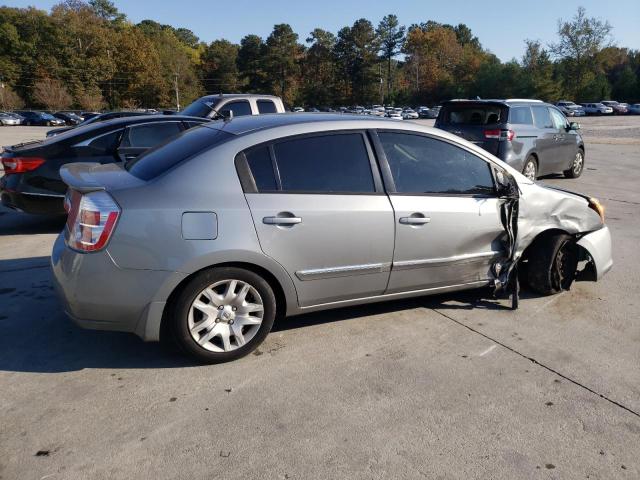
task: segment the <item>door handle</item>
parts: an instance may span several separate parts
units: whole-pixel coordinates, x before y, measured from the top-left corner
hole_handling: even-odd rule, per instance
[[[414,225],[421,225],[426,224],[430,222],[430,217],[418,216],[412,216],[408,217],[402,217],[398,220],[401,224]]]
[[[269,216],[263,218],[263,223],[269,225],[293,225],[301,223],[302,219],[298,217],[287,217]]]

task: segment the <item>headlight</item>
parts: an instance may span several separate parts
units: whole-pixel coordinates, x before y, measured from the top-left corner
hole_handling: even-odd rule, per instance
[[[598,199],[594,198],[589,198],[588,201],[588,206],[593,210],[600,216],[602,223],[606,222],[605,221],[605,210],[604,206],[600,203]]]

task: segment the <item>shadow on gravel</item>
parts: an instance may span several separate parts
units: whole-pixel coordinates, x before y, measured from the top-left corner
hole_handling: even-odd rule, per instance
[[[0,371],[54,373],[75,371],[87,368],[121,369],[182,368],[197,365],[187,357],[158,343],[145,343],[133,334],[114,332],[85,330],[75,326],[63,311],[54,291],[48,257],[35,257],[27,259],[0,260],[0,360]],[[412,309],[423,308],[442,310],[470,310],[475,309],[506,310],[510,309],[510,301],[493,299],[488,289],[476,290],[357,306],[307,314],[276,321],[273,332],[283,331]],[[531,296],[524,291],[522,298]]]
[[[63,230],[66,220],[66,216],[55,216],[33,215],[14,211],[0,206],[0,236],[11,235],[40,234],[53,233],[57,234]]]

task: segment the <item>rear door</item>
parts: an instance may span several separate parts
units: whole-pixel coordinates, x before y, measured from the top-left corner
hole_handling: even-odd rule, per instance
[[[435,126],[459,136],[481,147],[494,155],[498,155],[501,138],[501,125],[507,122],[508,111],[505,105],[482,102],[453,102],[442,107]]]
[[[488,282],[491,263],[502,254],[501,239],[504,233],[500,217],[500,201],[496,196],[491,166],[487,161],[458,146],[427,135],[389,131],[378,131],[379,153],[385,174],[385,182],[395,214],[396,237],[392,268],[387,293],[467,285]]]
[[[381,183],[365,133],[352,131],[327,133],[284,138],[246,151],[236,160],[263,252],[277,261],[287,270],[295,285],[300,306],[306,306],[382,294],[386,287],[393,253],[394,233],[393,211]]]

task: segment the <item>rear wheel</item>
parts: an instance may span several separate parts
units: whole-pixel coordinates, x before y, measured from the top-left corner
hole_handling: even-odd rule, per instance
[[[537,173],[538,169],[536,158],[531,154],[527,159],[524,165],[523,170],[523,175],[529,179],[534,181],[537,177]]]
[[[541,295],[550,295],[569,289],[575,278],[578,260],[578,249],[574,239],[569,234],[558,233],[540,238],[535,240],[528,253],[527,282],[530,288]]]
[[[571,168],[563,172],[566,178],[576,178],[580,177],[584,169],[584,153],[582,149],[579,149],[574,158]]]
[[[276,308],[275,296],[270,286],[262,277],[251,271],[233,267],[212,268],[195,276],[183,289],[174,303],[171,321],[176,342],[187,353],[202,363],[219,363],[237,359],[246,355],[255,349],[264,339],[271,329],[275,318]]]

